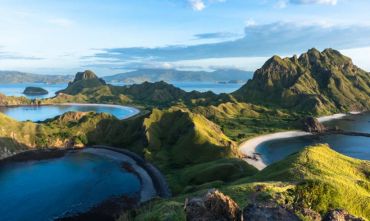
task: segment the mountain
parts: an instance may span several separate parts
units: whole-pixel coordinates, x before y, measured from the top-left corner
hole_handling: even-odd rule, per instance
[[[24,83],[47,83],[51,84],[60,83],[66,83],[72,80],[73,79],[73,75],[48,75],[34,74],[15,71],[0,71],[0,84]]]
[[[113,82],[136,83],[141,83],[146,81],[151,82],[163,81],[170,82],[178,81],[179,82],[227,82],[232,81],[239,82],[244,82],[252,77],[252,72],[245,71],[234,69],[229,69],[217,70],[212,72],[200,71],[183,71],[172,69],[142,69],[138,70],[104,77],[107,82]]]
[[[67,85],[69,86],[65,89],[57,92],[57,94],[62,93],[73,95],[80,93],[84,90],[91,88],[95,88],[106,85],[105,81],[102,79],[97,77],[97,76],[93,71],[89,70],[85,70],[84,72],[78,72],[75,76],[74,80]]]
[[[268,60],[262,67],[256,71],[252,79],[247,82],[244,86],[232,94],[239,100],[248,102],[281,107],[298,111],[304,111],[313,112],[319,114],[326,114],[335,112],[354,111],[366,110],[370,109],[370,74],[354,65],[351,59],[332,49],[327,49],[321,52],[315,49],[312,49],[298,57],[296,56],[289,58],[282,58],[275,56]]]

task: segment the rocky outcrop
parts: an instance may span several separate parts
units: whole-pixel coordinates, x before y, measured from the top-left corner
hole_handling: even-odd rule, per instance
[[[288,210],[272,202],[269,202],[265,203],[251,204],[244,208],[243,213],[243,215],[244,221],[287,221],[285,220],[294,221],[299,221],[300,219],[294,214]]]
[[[350,214],[346,211],[341,209],[336,209],[328,212],[328,214],[324,217],[323,221],[366,221],[362,218],[356,217]]]
[[[314,133],[322,133],[326,131],[327,130],[326,127],[315,118],[313,117],[308,117],[303,120],[302,119],[303,129],[304,131]]]
[[[218,191],[213,189],[208,192],[204,197],[200,198],[193,198],[189,200],[187,198],[185,202],[185,207],[186,217],[187,221],[242,221],[242,213],[240,209],[236,203],[229,197]]]

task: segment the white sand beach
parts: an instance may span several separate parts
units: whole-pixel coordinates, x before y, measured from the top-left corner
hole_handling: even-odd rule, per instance
[[[127,106],[111,104],[107,104],[89,103],[62,103],[58,104],[54,104],[52,105],[69,106],[88,106],[105,107],[109,107],[123,109],[128,111],[131,113],[126,117],[128,118],[134,116],[139,113],[140,113],[140,110],[136,108],[131,106]]]
[[[336,119],[340,119],[346,116],[347,116],[347,114],[342,113],[331,115],[319,117],[316,119],[321,123]]]
[[[253,138],[241,144],[239,149],[243,155],[249,156],[253,157],[254,155],[257,159],[258,160],[247,158],[245,158],[246,161],[258,169],[261,170],[267,166],[260,157],[259,155],[255,155],[256,151],[256,149],[260,144],[271,140],[288,138],[295,137],[311,135],[312,134],[307,132],[301,131],[288,131],[284,132],[280,132],[271,134],[263,135]]]

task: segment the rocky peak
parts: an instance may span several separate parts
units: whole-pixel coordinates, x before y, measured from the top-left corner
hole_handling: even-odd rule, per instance
[[[75,78],[73,82],[76,82],[81,80],[98,79],[97,75],[92,71],[90,70],[85,70],[84,72],[80,72],[76,73]]]

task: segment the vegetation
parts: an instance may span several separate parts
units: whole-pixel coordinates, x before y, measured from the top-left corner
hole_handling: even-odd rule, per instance
[[[23,94],[30,95],[43,95],[48,94],[48,91],[42,88],[38,87],[26,87],[23,93]]]
[[[259,172],[241,159],[237,149],[237,142],[260,134],[300,128],[300,120],[303,116],[326,114],[352,110],[368,110],[370,106],[370,79],[369,74],[354,66],[350,59],[331,49],[321,52],[313,49],[299,57],[281,59],[275,56],[256,72],[254,78],[239,90],[234,93],[217,95],[213,93],[187,92],[164,82],[148,83],[120,87],[107,84],[90,71],[80,72],[65,90],[60,91],[57,97],[38,101],[0,95],[0,105],[39,104],[74,102],[106,103],[136,105],[144,110],[141,115],[125,120],[119,120],[108,114],[84,113],[67,113],[44,122],[18,122],[0,113],[0,155],[4,157],[25,149],[33,148],[81,146],[99,144],[125,148],[137,153],[160,168],[165,175],[175,196],[169,200],[157,200],[146,205],[138,211],[138,216],[131,214],[122,214],[122,220],[126,215],[138,220],[184,220],[182,204],[186,196],[202,193],[212,187],[217,187],[234,198],[242,208],[251,202],[250,196],[258,195],[258,200],[273,200],[303,217],[302,208],[307,208],[323,214],[332,208],[343,208],[354,214],[368,218],[370,209],[368,204],[370,195],[369,162],[353,159],[334,152],[326,145],[309,147]],[[264,189],[263,193],[256,193],[257,185],[262,185]]]
[[[246,206],[254,200],[260,201],[273,200],[279,204],[293,211],[304,219],[309,220],[309,216],[305,218],[302,212],[304,208],[319,212],[323,215],[327,213],[329,209],[340,208],[344,209],[355,215],[369,219],[370,217],[370,207],[369,203],[370,191],[370,165],[369,161],[358,160],[339,154],[325,144],[308,147],[299,152],[289,156],[285,159],[270,166],[252,176],[242,178],[231,184],[221,185],[218,187],[223,192],[231,196],[238,204],[242,208]],[[168,219],[185,220],[183,210],[181,210],[184,200],[189,194],[181,195],[169,200],[157,200],[146,205],[137,212],[140,216],[132,218],[136,220],[141,220],[141,217],[150,217],[150,220],[164,220]],[[173,205],[173,211],[177,213],[164,213],[168,205]],[[199,195],[205,192],[208,187],[191,194],[192,195]],[[265,190],[259,193],[255,191],[257,186]],[[253,196],[257,196],[257,198],[253,200]]]
[[[257,70],[253,78],[245,85],[233,94],[238,100],[270,106],[282,107],[297,111],[314,113],[319,115],[328,114],[335,112],[340,112],[366,110],[370,109],[370,88],[369,84],[370,80],[370,75],[366,72],[354,65],[351,60],[333,49],[327,49],[321,52],[315,49],[311,49],[306,53],[302,54],[299,58],[295,56],[291,58],[282,58],[275,56],[268,60],[261,69]]]

